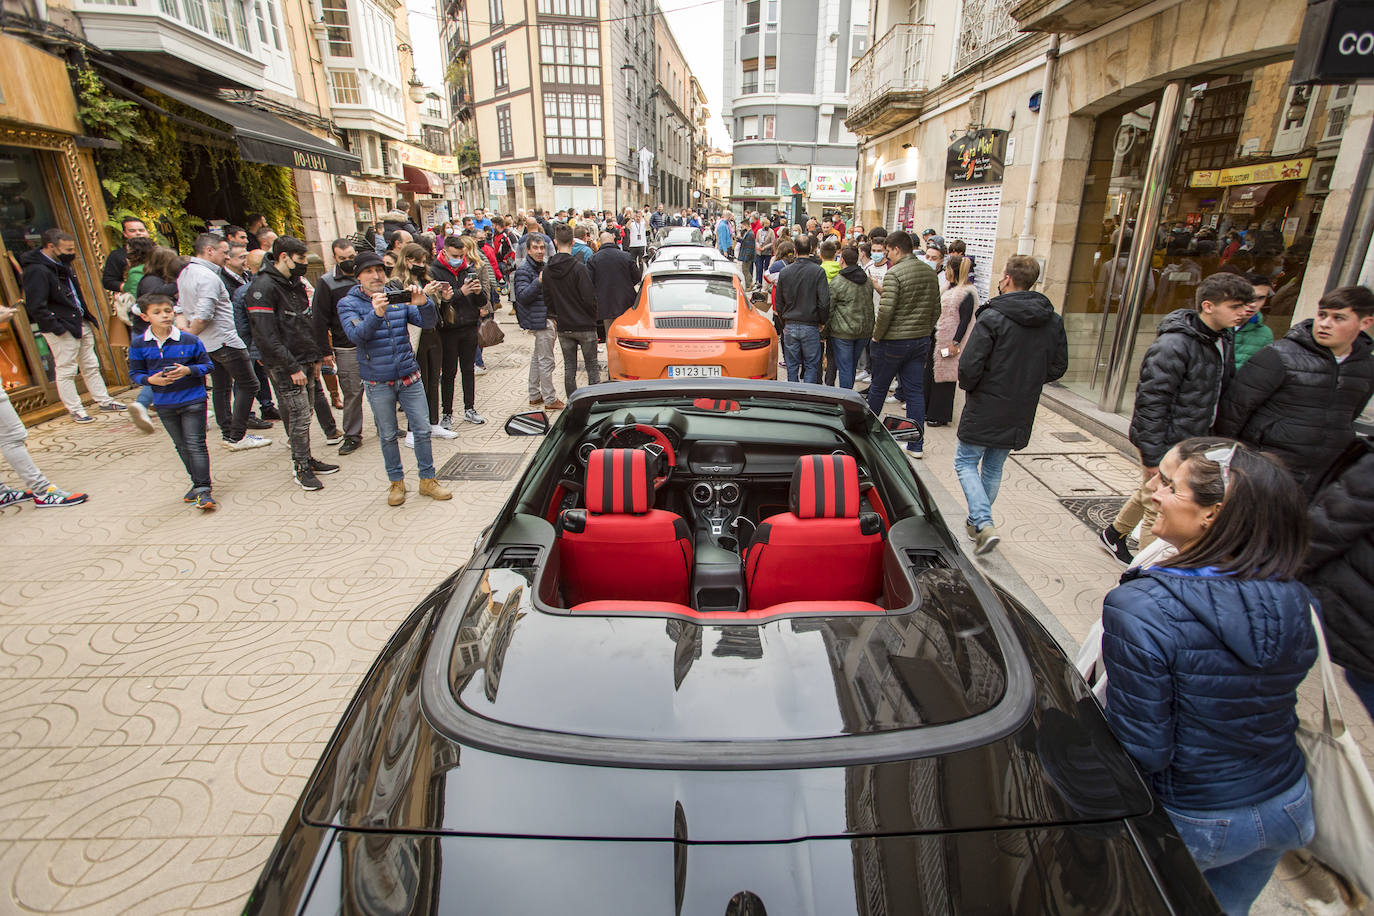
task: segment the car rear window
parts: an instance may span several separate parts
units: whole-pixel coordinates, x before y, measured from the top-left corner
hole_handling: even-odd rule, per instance
[[[702,312],[735,312],[739,306],[733,279],[717,277],[654,279],[650,286],[648,301],[651,313]]]

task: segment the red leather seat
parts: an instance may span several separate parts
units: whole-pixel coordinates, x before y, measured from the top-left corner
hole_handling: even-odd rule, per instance
[[[875,602],[882,592],[882,522],[873,512],[860,515],[861,499],[856,461],[852,456],[812,455],[800,457],[794,470],[789,498],[790,512],[773,515],[760,524],[746,553],[746,583],[749,609],[759,609],[790,602],[836,601]]]
[[[564,510],[559,520],[560,579],[567,606],[612,599],[690,604],[690,581],[693,552],[690,529],[684,519],[673,513],[651,508],[654,494],[646,452],[640,449],[601,449],[592,452],[588,461],[585,490],[586,509]]]

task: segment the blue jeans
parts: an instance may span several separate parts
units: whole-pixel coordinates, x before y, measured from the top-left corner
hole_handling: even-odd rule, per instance
[[[906,417],[914,421],[923,433],[925,421],[923,387],[924,365],[929,353],[930,338],[887,340],[874,340],[870,348],[872,378],[868,396],[870,409],[877,416],[881,416],[886,395],[895,376],[899,382],[899,394],[905,394]]]
[[[210,464],[206,442],[207,420],[207,405],[204,399],[185,405],[159,407],[157,415],[174,443],[177,452],[192,482],[193,491],[209,493],[211,489]]]
[[[1305,846],[1313,837],[1315,830],[1312,796],[1304,774],[1294,786],[1258,804],[1219,810],[1183,810],[1166,807],[1167,812],[1225,912],[1230,916],[1243,916],[1266,885],[1282,855],[1287,851]]]
[[[763,276],[771,260],[771,254],[757,254],[755,260],[755,286],[761,286],[762,282]]]
[[[839,387],[853,390],[857,359],[867,341],[855,339],[831,338],[831,344],[833,360],[836,368]]]
[[[999,491],[1005,462],[1011,450],[974,445],[958,441],[956,449],[954,466],[969,509],[968,520],[978,531],[992,524],[991,507]]]
[[[815,325],[786,322],[784,326],[783,343],[788,381],[795,382],[800,380],[809,383],[820,383],[822,346],[819,327]]]
[[[152,385],[145,385],[140,388],[139,393],[136,398],[136,402],[146,408],[153,408],[153,396],[154,390]]]
[[[1346,668],[1346,679],[1371,716],[1374,717],[1374,682]]]
[[[397,404],[405,412],[408,426],[414,437],[415,453],[420,479],[434,478],[436,474],[433,463],[428,403],[422,385],[417,382],[407,386],[364,380],[363,384],[376,424],[388,479],[393,482],[403,480],[405,476],[399,442],[401,435],[397,418]]]

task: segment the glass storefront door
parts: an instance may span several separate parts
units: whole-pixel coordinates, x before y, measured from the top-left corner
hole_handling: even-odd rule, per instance
[[[1163,317],[1176,309],[1194,307],[1197,286],[1204,277],[1221,270],[1243,274],[1274,291],[1259,316],[1277,338],[1288,331],[1325,196],[1329,172],[1345,121],[1345,94],[1337,87],[1288,87],[1289,60],[1189,79],[1175,118],[1157,125],[1161,92],[1141,98],[1098,117],[1085,182],[1064,313],[1070,348],[1070,368],[1062,384],[1112,410],[1130,414],[1141,362]],[[1166,187],[1154,189],[1161,204],[1146,223],[1158,223],[1146,238],[1136,231],[1148,174],[1158,166]],[[1141,284],[1125,274],[1133,253],[1146,272]],[[1169,144],[1156,143],[1157,130],[1176,131]],[[1135,322],[1133,337],[1118,326],[1122,315]],[[1156,163],[1150,157],[1163,146],[1168,162]],[[1129,342],[1113,359],[1113,339]],[[1105,395],[1119,391],[1120,403]]]

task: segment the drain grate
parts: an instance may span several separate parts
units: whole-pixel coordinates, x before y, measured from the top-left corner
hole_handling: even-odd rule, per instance
[[[460,452],[452,456],[438,471],[436,476],[443,480],[477,480],[500,481],[509,479],[515,472],[526,455],[522,453],[495,453],[491,452],[471,453]]]
[[[1121,497],[1089,497],[1085,498],[1060,498],[1059,501],[1063,507],[1077,519],[1092,530],[1099,531],[1112,523],[1126,500]]]
[[[1090,441],[1089,437],[1083,433],[1078,431],[1052,431],[1051,435],[1063,442],[1085,442]]]

